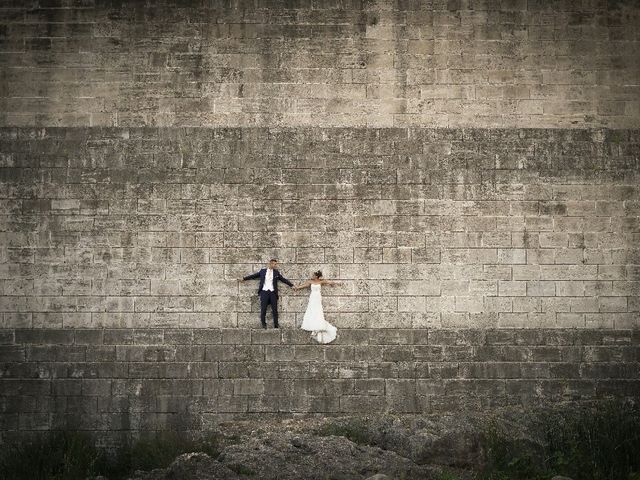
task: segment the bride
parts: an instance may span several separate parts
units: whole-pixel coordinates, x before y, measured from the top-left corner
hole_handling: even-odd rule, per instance
[[[336,339],[337,331],[336,327],[327,322],[324,317],[321,294],[321,285],[342,285],[338,282],[334,282],[322,279],[322,271],[317,271],[313,273],[313,277],[302,284],[294,287],[294,290],[310,287],[311,291],[309,297],[308,303],[302,322],[301,329],[311,331],[311,337],[315,339],[318,343],[328,343]]]

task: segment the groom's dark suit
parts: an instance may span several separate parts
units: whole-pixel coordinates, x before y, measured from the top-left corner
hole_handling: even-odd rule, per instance
[[[283,276],[280,273],[277,269],[273,269],[273,280],[272,278],[273,291],[263,290],[267,274],[267,268],[262,268],[259,272],[242,277],[245,280],[259,278],[258,294],[260,298],[260,319],[262,326],[266,328],[266,313],[267,305],[271,303],[272,317],[273,315],[274,328],[278,328],[278,314],[277,310],[278,292],[278,281],[281,281],[293,288],[293,284]]]

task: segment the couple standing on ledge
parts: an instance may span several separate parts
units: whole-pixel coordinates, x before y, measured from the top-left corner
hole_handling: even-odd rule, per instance
[[[328,343],[334,340],[337,334],[337,328],[325,320],[322,306],[321,285],[341,285],[341,283],[324,280],[320,270],[316,271],[310,279],[296,287],[277,270],[277,260],[272,258],[266,268],[262,268],[259,272],[248,275],[238,280],[242,282],[247,280],[259,278],[258,294],[260,299],[260,319],[262,328],[267,329],[266,318],[267,305],[271,305],[274,327],[279,329],[277,306],[278,297],[277,282],[281,281],[296,290],[310,287],[311,291],[301,327],[301,329],[312,332],[310,336],[319,343]]]

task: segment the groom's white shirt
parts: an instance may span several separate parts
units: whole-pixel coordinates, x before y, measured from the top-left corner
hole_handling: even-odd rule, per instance
[[[270,291],[274,291],[273,284],[273,269],[268,268],[266,273],[265,280],[263,287],[263,290]]]

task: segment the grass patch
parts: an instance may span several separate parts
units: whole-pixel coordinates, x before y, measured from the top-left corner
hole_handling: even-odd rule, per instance
[[[100,461],[100,453],[93,445],[92,437],[87,433],[79,432],[53,431],[55,432],[44,432],[41,436],[18,443],[6,445],[0,457],[0,477],[4,480],[84,480],[88,475],[95,474],[97,465]]]
[[[314,433],[319,436],[343,436],[355,443],[361,445],[375,445],[373,438],[364,420],[355,418],[345,422],[337,423],[327,423],[318,428]]]
[[[159,431],[154,438],[136,440],[123,445],[114,452],[108,452],[103,449],[96,448],[94,439],[89,433],[74,431],[53,431],[44,433],[36,438],[18,443],[7,445],[0,454],[0,480],[84,480],[88,477],[104,475],[111,480],[119,480],[128,477],[136,470],[148,470],[167,467],[179,454],[190,452],[204,452],[216,459],[219,454],[219,441],[216,434],[209,434],[200,439],[192,439],[183,434],[169,431]]]
[[[436,480],[460,480],[460,477],[449,472],[441,472],[436,478]]]
[[[496,424],[489,425],[484,433],[487,464],[479,478],[485,480],[546,480],[555,475],[567,476],[575,480],[640,480],[640,408],[638,404],[611,400],[588,406],[568,406],[541,413],[533,421],[530,430],[540,437],[540,443],[515,440]]]
[[[136,470],[151,470],[155,468],[165,468],[171,464],[175,458],[181,454],[191,452],[203,452],[216,459],[219,454],[218,436],[214,435],[209,435],[200,439],[194,440],[181,433],[170,431],[159,431],[154,438],[137,440],[120,448],[112,459],[100,464],[100,468],[104,471],[110,471],[112,475],[102,473],[110,478],[118,479]]]

